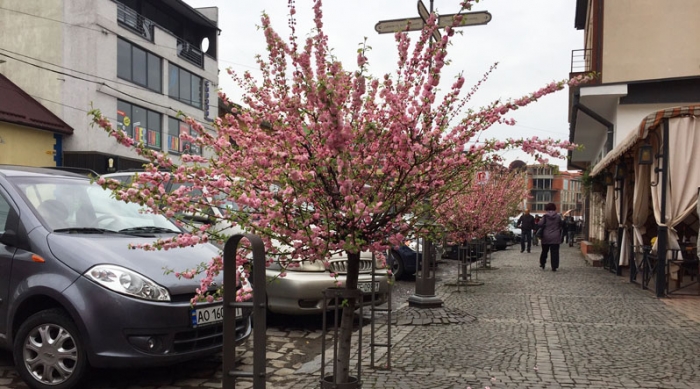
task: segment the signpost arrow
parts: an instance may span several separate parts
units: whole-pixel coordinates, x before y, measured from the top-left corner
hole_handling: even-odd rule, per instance
[[[491,21],[492,16],[487,10],[467,13],[442,15],[438,16],[438,28],[444,28],[448,26],[452,26],[455,15],[462,15],[462,20],[454,27],[463,27],[479,25],[485,25]],[[422,30],[425,24],[422,18],[413,17],[415,18],[409,18],[386,20],[376,23],[375,27],[375,31],[380,34],[393,33],[400,31],[417,31]]]
[[[402,31],[415,31],[422,30],[425,24],[421,18],[405,18],[403,19],[398,19],[386,20],[378,22],[375,26],[375,30],[380,34],[391,33]]]
[[[452,26],[454,17],[461,14],[462,18],[461,21],[454,26],[457,27],[469,26],[478,25],[484,25],[491,21],[492,15],[487,11],[478,11],[474,12],[458,14],[440,15],[438,19],[438,25],[440,29],[445,27]]]

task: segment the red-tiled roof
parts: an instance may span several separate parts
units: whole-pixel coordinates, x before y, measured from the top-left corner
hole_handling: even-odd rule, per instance
[[[66,123],[8,79],[4,75],[0,74],[0,121],[49,131],[67,135],[73,134],[73,129]]]

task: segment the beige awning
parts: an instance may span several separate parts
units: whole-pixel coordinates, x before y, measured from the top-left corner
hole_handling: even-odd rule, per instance
[[[643,119],[638,128],[634,130],[626,137],[611,151],[600,161],[593,167],[590,175],[595,176],[600,173],[634,146],[641,140],[645,139],[648,135],[650,130],[655,129],[660,124],[663,119],[668,118],[690,115],[695,116],[700,116],[700,105],[689,105],[691,106],[673,107],[658,111],[648,115]]]

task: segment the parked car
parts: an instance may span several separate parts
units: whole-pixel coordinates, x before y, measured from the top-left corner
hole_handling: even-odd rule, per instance
[[[271,281],[266,286],[268,308],[271,312],[296,315],[317,314],[323,313],[323,291],[332,287],[336,287],[336,280],[344,285],[347,272],[347,257],[341,253],[337,253],[329,258],[327,267],[320,261],[298,260],[299,266],[289,267],[286,272],[284,277],[278,277],[282,269],[274,263],[266,269],[266,278]],[[385,269],[378,269],[374,277],[374,286],[372,282],[372,252],[362,252],[360,260],[360,272],[358,282],[358,288],[363,291],[363,306],[371,305],[373,300],[376,305],[384,304],[388,296],[389,278]],[[211,223],[215,225],[214,229],[225,235],[229,236],[244,232],[240,226],[233,226],[225,220],[221,220],[223,211],[216,205],[206,210],[202,210],[201,214],[196,216],[197,223]],[[133,178],[139,172],[119,172],[102,175],[106,179],[116,179],[129,186]],[[185,184],[179,183],[169,183],[165,189],[171,191]],[[237,209],[235,202],[228,200],[226,206]],[[211,215],[211,220],[201,220],[201,215]],[[331,277],[332,273],[337,275],[337,278]],[[378,262],[375,268],[380,267]],[[206,193],[200,195],[206,197]]]
[[[399,280],[415,274],[418,268],[417,264],[422,260],[422,253],[416,252],[416,250],[406,245],[402,245],[391,249],[389,257],[387,258],[389,266],[395,279]]]
[[[192,306],[190,301],[199,285],[197,280],[176,277],[165,273],[163,268],[190,269],[218,254],[217,248],[209,244],[165,251],[149,251],[129,248],[129,244],[146,244],[184,231],[165,217],[141,212],[139,205],[116,200],[109,192],[82,175],[58,170],[0,165],[0,346],[12,350],[16,369],[30,387],[62,389],[78,387],[89,367],[110,368],[143,367],[176,363],[200,358],[220,351],[223,343],[223,302],[203,303]],[[250,311],[240,310],[234,324],[239,344],[251,334]],[[223,282],[221,274],[215,282]]]
[[[522,232],[521,228],[517,227],[517,222],[518,218],[512,217],[510,219],[509,217],[508,229],[512,234],[514,243],[518,243],[521,241],[522,237]]]

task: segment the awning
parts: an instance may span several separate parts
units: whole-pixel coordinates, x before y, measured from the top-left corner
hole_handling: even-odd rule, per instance
[[[644,118],[636,130],[633,131],[626,137],[610,152],[600,161],[594,166],[591,172],[591,176],[595,176],[600,173],[634,146],[641,140],[648,136],[649,131],[658,127],[661,122],[664,118],[670,118],[689,115],[692,116],[700,116],[700,105],[688,105],[690,106],[672,107],[658,111],[648,115]]]

